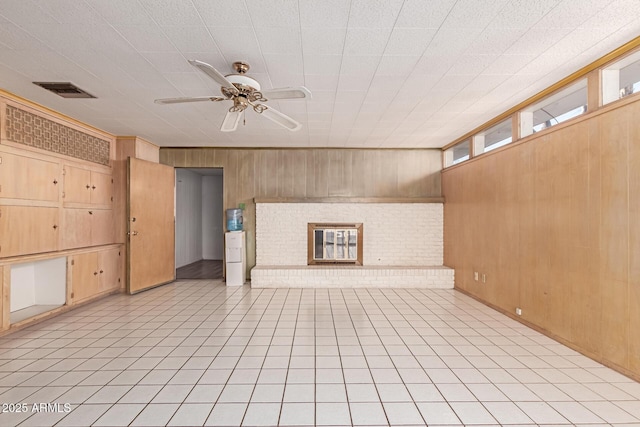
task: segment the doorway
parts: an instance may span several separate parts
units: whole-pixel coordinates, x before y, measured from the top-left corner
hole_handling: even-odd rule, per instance
[[[176,168],[176,278],[181,279],[223,279],[223,250],[224,246],[223,207],[223,168]]]

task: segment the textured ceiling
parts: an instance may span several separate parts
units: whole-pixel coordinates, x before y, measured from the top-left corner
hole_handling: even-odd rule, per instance
[[[441,147],[640,34],[640,0],[109,0],[0,0],[0,87],[117,135],[138,135],[162,146],[320,147]],[[250,110],[246,115],[246,124],[233,133],[222,133],[218,130],[230,102],[154,105],[155,98],[221,94],[215,83],[187,63],[190,58],[209,63],[224,73],[231,73],[231,62],[245,60],[252,66],[249,72],[264,88],[304,85],[314,93],[311,100],[268,102],[303,124],[301,131],[288,132]],[[31,81],[71,81],[98,99],[64,99],[33,85]]]

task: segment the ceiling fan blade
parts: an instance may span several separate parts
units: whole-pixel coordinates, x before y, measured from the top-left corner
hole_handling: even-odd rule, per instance
[[[265,108],[261,114],[267,118],[291,131],[295,131],[299,130],[302,126],[301,124],[290,117],[284,114],[279,111],[267,106],[262,104]]]
[[[242,111],[238,111],[234,112],[229,111],[225,116],[221,128],[221,132],[231,132],[236,130],[242,114]]]
[[[156,99],[154,102],[158,104],[164,104],[185,103],[193,102],[210,101],[222,101],[227,100],[227,98],[214,96],[205,96],[201,97],[184,97],[174,98]]]
[[[237,90],[233,84],[221,73],[209,64],[196,60],[189,60],[190,64],[196,67],[215,81],[223,87],[232,89],[237,92]]]
[[[311,98],[312,96],[311,92],[305,87],[301,86],[302,87],[292,87],[278,88],[262,90],[261,92],[264,98],[269,99],[292,99]]]

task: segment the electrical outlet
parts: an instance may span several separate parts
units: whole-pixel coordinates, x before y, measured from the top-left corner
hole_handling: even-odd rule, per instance
[[[486,274],[483,273],[482,276],[482,283],[486,283]]]
[[[479,279],[479,274],[478,272],[474,272],[473,274],[475,282],[476,281],[480,280]]]
[[[515,310],[516,315],[521,316],[522,314],[522,309],[518,307]]]

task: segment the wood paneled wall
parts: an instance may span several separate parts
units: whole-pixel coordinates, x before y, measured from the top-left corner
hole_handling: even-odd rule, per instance
[[[640,246],[640,100],[621,104],[566,126],[560,126],[513,147],[484,156],[444,171],[442,184],[445,201],[445,265],[455,268],[456,287],[512,315],[517,307],[522,308],[522,319],[586,354],[635,378],[640,379]],[[486,283],[474,280],[474,272],[486,275]]]
[[[244,222],[247,237],[248,271],[255,265],[255,197],[429,197],[441,195],[441,151],[430,149],[417,150],[331,149],[238,149],[216,148],[160,148],[160,162],[177,167],[222,167],[224,175],[224,209],[237,207],[239,203],[245,203]]]

